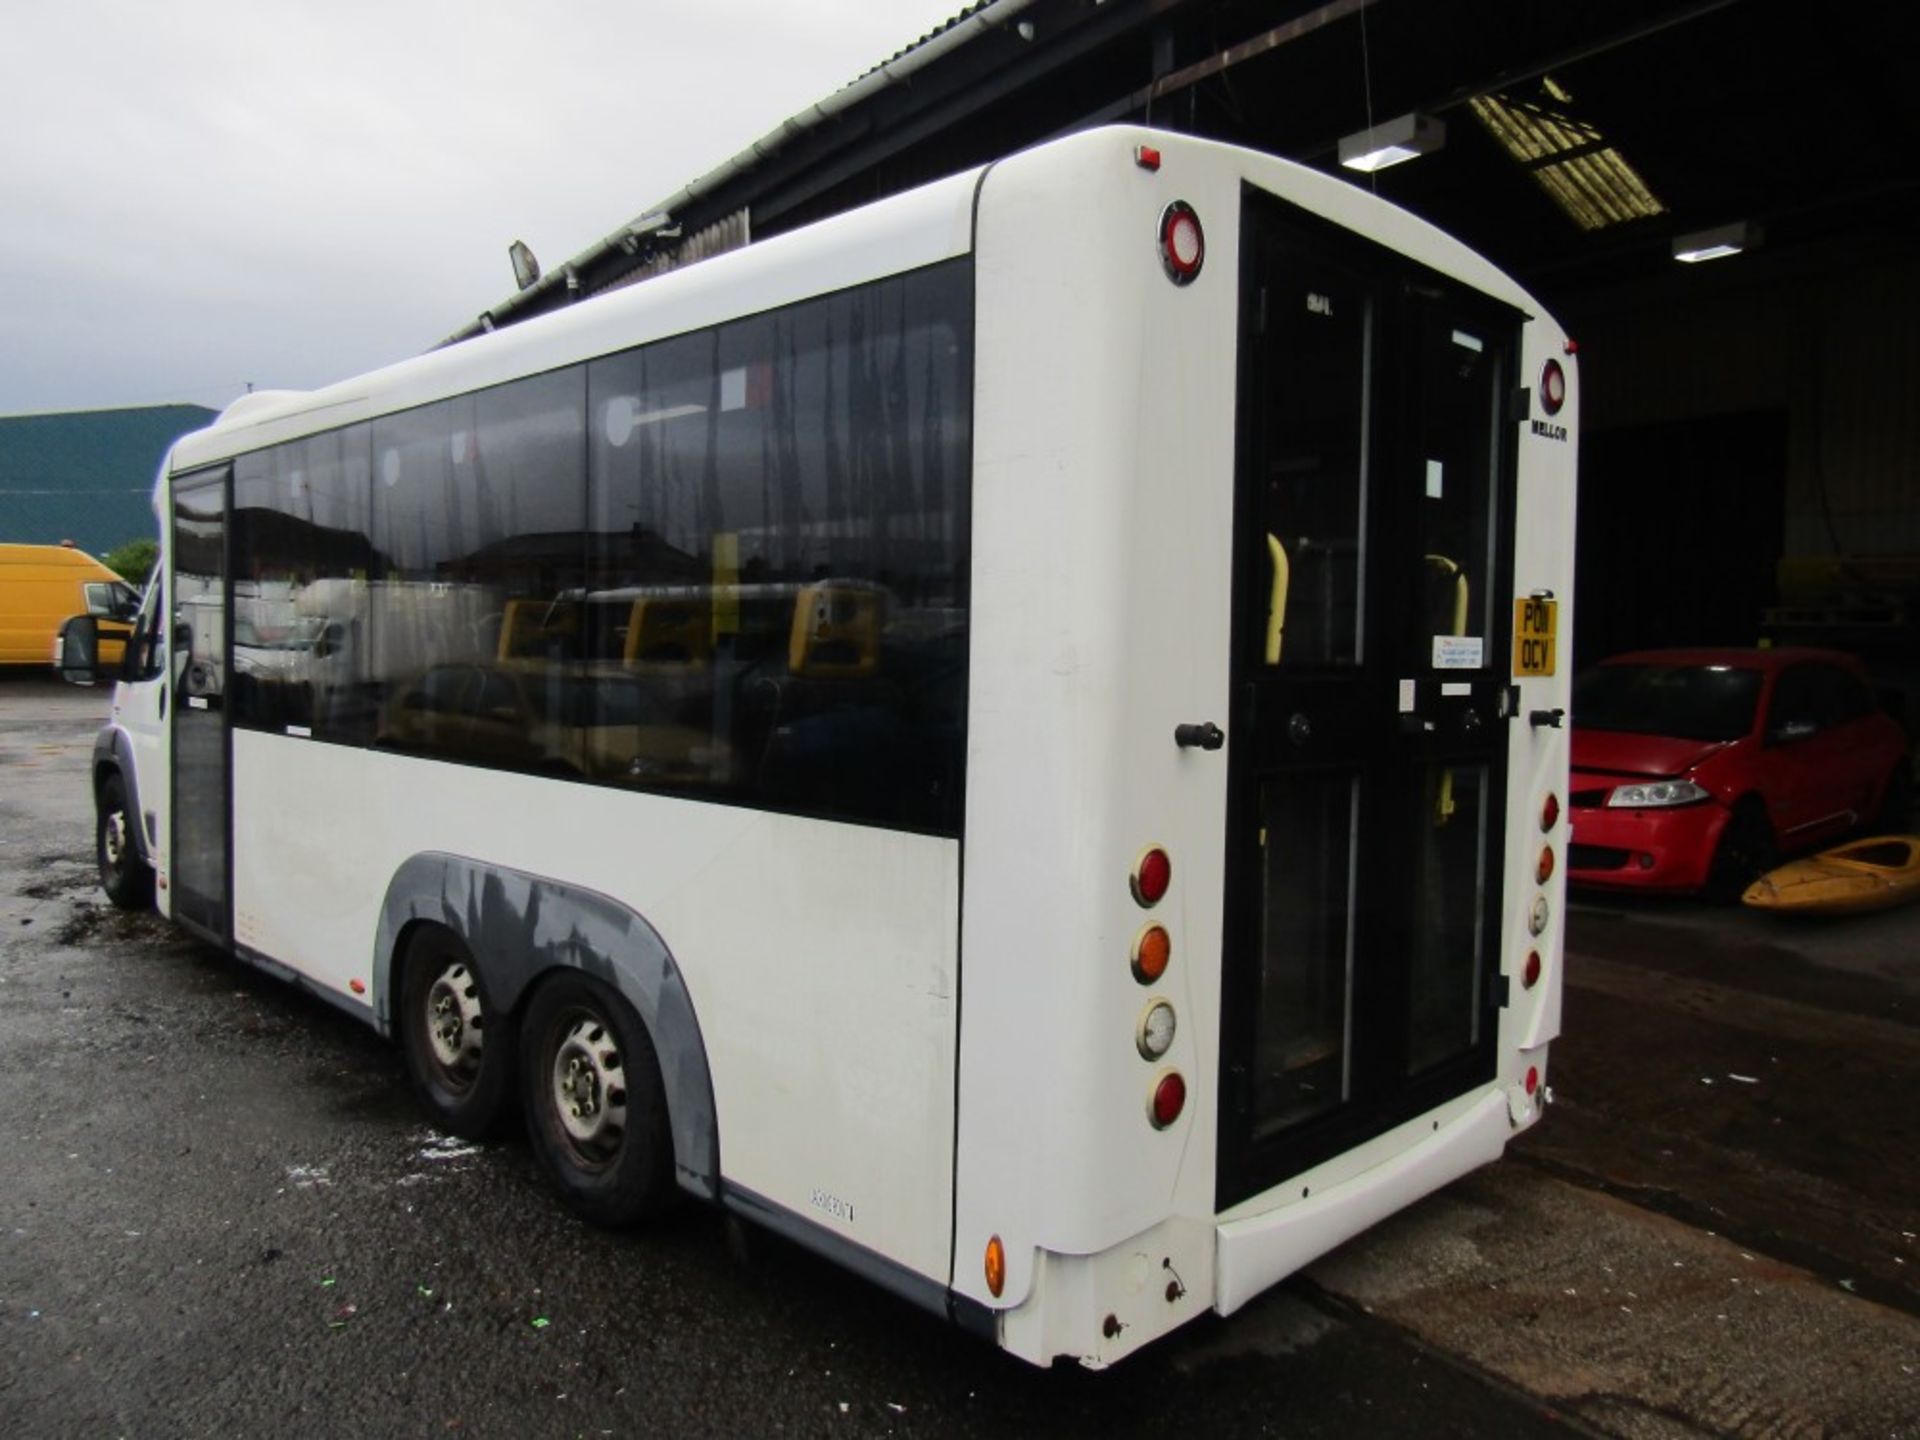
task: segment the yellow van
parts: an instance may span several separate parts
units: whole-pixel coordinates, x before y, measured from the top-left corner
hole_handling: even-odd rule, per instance
[[[139,598],[133,588],[96,558],[72,546],[0,543],[0,665],[50,665],[59,628],[67,619],[86,613],[100,618],[100,659],[102,666],[118,666]]]

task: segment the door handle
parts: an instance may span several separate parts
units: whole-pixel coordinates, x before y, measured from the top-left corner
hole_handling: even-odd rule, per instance
[[[1217,751],[1224,745],[1225,735],[1218,725],[1211,721],[1197,724],[1181,724],[1176,726],[1174,736],[1177,745],[1183,748],[1196,748],[1208,751]]]

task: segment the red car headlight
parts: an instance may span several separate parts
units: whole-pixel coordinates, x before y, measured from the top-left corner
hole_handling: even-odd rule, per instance
[[[1680,779],[1617,786],[1611,792],[1606,803],[1609,808],[1655,808],[1688,805],[1711,799],[1711,793],[1692,781]]]

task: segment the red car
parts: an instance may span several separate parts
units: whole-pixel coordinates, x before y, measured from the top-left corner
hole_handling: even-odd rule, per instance
[[[1754,875],[1772,866],[1782,854],[1814,848],[1866,825],[1904,828],[1912,796],[1912,775],[1904,731],[1880,706],[1861,662],[1840,652],[1790,648],[1655,650],[1617,656],[1577,676],[1572,701],[1569,880],[1578,885],[1736,897]]]

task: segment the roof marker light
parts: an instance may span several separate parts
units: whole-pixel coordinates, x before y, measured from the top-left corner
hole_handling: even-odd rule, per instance
[[[1135,147],[1134,155],[1136,163],[1140,168],[1150,171],[1157,171],[1160,167],[1162,158],[1161,153],[1157,148],[1143,144]]]

